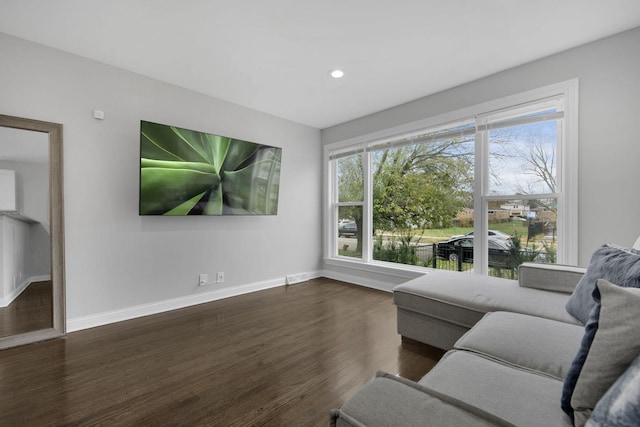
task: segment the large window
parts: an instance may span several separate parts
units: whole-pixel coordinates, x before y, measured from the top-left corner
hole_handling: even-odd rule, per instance
[[[417,124],[415,128],[376,137],[366,136],[361,139],[327,147],[328,191],[327,257],[338,261],[342,259],[368,263],[388,263],[466,271],[505,277],[515,277],[518,265],[526,261],[549,262],[575,262],[576,199],[575,118],[577,82],[573,81],[475,107]]]
[[[355,154],[336,160],[337,200],[337,211],[339,247],[336,252],[342,256],[362,258],[363,250],[362,246],[363,240],[363,217],[364,195],[364,185],[363,154]]]

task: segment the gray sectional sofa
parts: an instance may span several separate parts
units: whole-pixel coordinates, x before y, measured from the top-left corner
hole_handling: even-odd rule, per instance
[[[640,377],[631,380],[627,371],[636,357],[640,373],[640,333],[633,331],[638,322],[630,320],[640,312],[640,291],[631,287],[640,287],[640,251],[603,245],[603,249],[593,254],[592,265],[597,254],[601,265],[612,265],[614,270],[631,272],[618,279],[626,282],[618,286],[603,280],[612,277],[590,265],[589,269],[567,266],[526,263],[520,266],[518,281],[453,272],[434,270],[396,287],[393,295],[398,315],[398,331],[404,338],[419,341],[448,351],[434,368],[416,383],[382,371],[331,415],[331,426],[464,426],[505,425],[528,426],[616,425],[620,423],[601,423],[593,420],[609,418],[611,409],[613,382],[619,390],[623,376],[638,394]],[[578,319],[566,309],[586,295],[585,304],[597,305],[597,310],[589,308],[589,318]],[[623,348],[619,360],[609,361],[597,352],[606,353],[608,347]],[[606,381],[596,378],[605,388],[595,396],[592,373],[609,375]],[[639,402],[630,405],[640,418],[640,396],[630,394],[628,385],[623,394]],[[585,337],[585,322],[592,332],[590,341]],[[616,318],[626,310],[629,316],[626,320]],[[619,264],[612,256],[624,258],[625,264]],[[587,360],[578,361],[581,351]],[[610,402],[605,408],[598,400]],[[624,325],[623,331],[610,329]],[[609,373],[608,364],[615,366]],[[597,403],[598,411],[591,416]]]
[[[546,318],[573,324],[581,324],[565,310],[565,306],[571,293],[584,273],[584,268],[558,265],[525,263],[519,267],[519,281],[440,270],[431,270],[422,276],[398,286],[394,290],[393,296],[397,309],[398,332],[405,338],[410,338],[446,350],[453,348],[455,342],[473,327],[487,313],[497,311],[507,311]]]

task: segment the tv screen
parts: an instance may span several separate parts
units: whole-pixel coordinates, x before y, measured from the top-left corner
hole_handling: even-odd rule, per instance
[[[140,178],[139,215],[277,215],[282,149],[257,143],[145,121],[141,121],[140,132]]]

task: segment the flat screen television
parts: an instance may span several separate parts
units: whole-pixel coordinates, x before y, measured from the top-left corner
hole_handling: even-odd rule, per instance
[[[140,170],[139,215],[168,215],[175,216],[198,215],[277,215],[282,148],[252,142],[145,121],[140,122]]]

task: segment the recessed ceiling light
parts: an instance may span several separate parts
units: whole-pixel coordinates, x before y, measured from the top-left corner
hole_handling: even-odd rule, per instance
[[[342,78],[344,76],[344,72],[343,71],[338,69],[334,69],[329,72],[330,76],[336,79]]]

